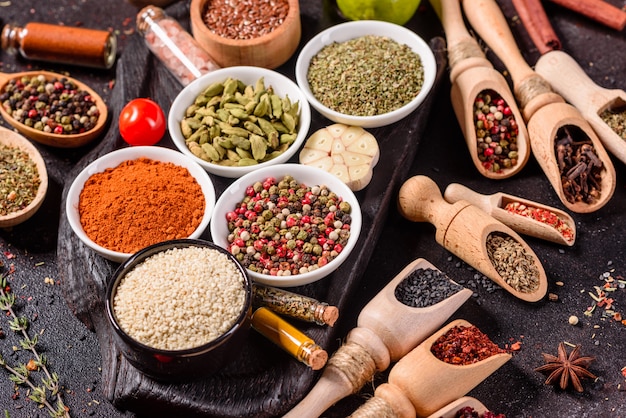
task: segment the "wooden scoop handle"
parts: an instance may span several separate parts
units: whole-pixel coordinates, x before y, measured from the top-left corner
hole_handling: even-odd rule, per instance
[[[468,20],[474,29],[502,61],[510,73],[514,83],[516,85],[526,78],[534,75],[534,72],[524,59],[509,28],[506,19],[495,0],[463,0],[463,9]]]
[[[546,79],[558,93],[573,105],[580,110],[583,115],[597,115],[601,113],[621,95],[622,101],[626,100],[626,93],[622,90],[604,88],[598,85],[590,78],[576,61],[568,54],[562,51],[552,51],[542,56],[538,61],[536,65],[536,72]]]
[[[476,206],[491,215],[495,208],[499,208],[501,199],[498,195],[487,195],[481,194],[465,186],[458,183],[451,183],[446,188],[444,192],[444,197],[448,202],[453,203],[460,200],[465,200]]]

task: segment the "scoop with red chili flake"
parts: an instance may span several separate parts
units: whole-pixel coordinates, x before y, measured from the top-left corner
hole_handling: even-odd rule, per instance
[[[309,187],[296,181],[292,176],[285,176],[280,180],[271,177],[247,187],[244,199],[231,211],[227,213],[229,250],[246,268],[257,273],[278,276],[303,274],[328,264],[342,252],[350,237],[351,215],[351,208],[350,204],[323,185]]]
[[[488,336],[481,331],[475,326],[466,327],[462,326],[456,326],[451,328],[434,342],[431,347],[431,351],[436,358],[447,363],[457,365],[466,365],[478,362],[496,354],[506,353],[506,350],[502,349],[490,340]]]
[[[561,219],[557,214],[550,210],[527,205],[520,202],[510,202],[503,208],[511,213],[521,215],[535,220],[541,222],[554,228],[568,241],[573,241],[575,236],[574,231],[571,226]]]

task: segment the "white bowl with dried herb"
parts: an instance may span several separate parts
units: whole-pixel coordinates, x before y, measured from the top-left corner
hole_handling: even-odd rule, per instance
[[[210,173],[229,178],[236,178],[260,168],[286,162],[297,152],[307,137],[311,121],[310,106],[305,96],[295,82],[275,71],[253,66],[226,67],[203,75],[183,89],[172,103],[168,118],[168,129],[174,143],[181,152],[194,160]]]
[[[363,20],[338,24],[323,31],[310,40],[303,48],[298,57],[295,70],[296,80],[312,107],[334,122],[369,128],[385,126],[401,120],[417,109],[427,96],[434,84],[437,69],[434,54],[426,42],[412,30],[393,23]]]

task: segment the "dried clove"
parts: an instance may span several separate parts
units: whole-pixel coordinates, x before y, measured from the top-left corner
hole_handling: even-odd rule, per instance
[[[601,175],[604,165],[597,155],[594,147],[591,141],[580,128],[573,126],[564,126],[558,129],[555,144],[555,151],[562,182],[563,192],[568,202],[573,203],[579,202],[592,203],[599,198],[601,190]]]

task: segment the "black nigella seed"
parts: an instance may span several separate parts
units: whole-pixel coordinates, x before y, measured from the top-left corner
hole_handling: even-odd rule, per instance
[[[395,296],[397,300],[405,305],[412,307],[425,307],[430,306],[442,301],[463,289],[463,286],[457,284],[452,281],[442,272],[435,269],[425,268],[421,268],[413,271],[396,286],[395,291]]]

